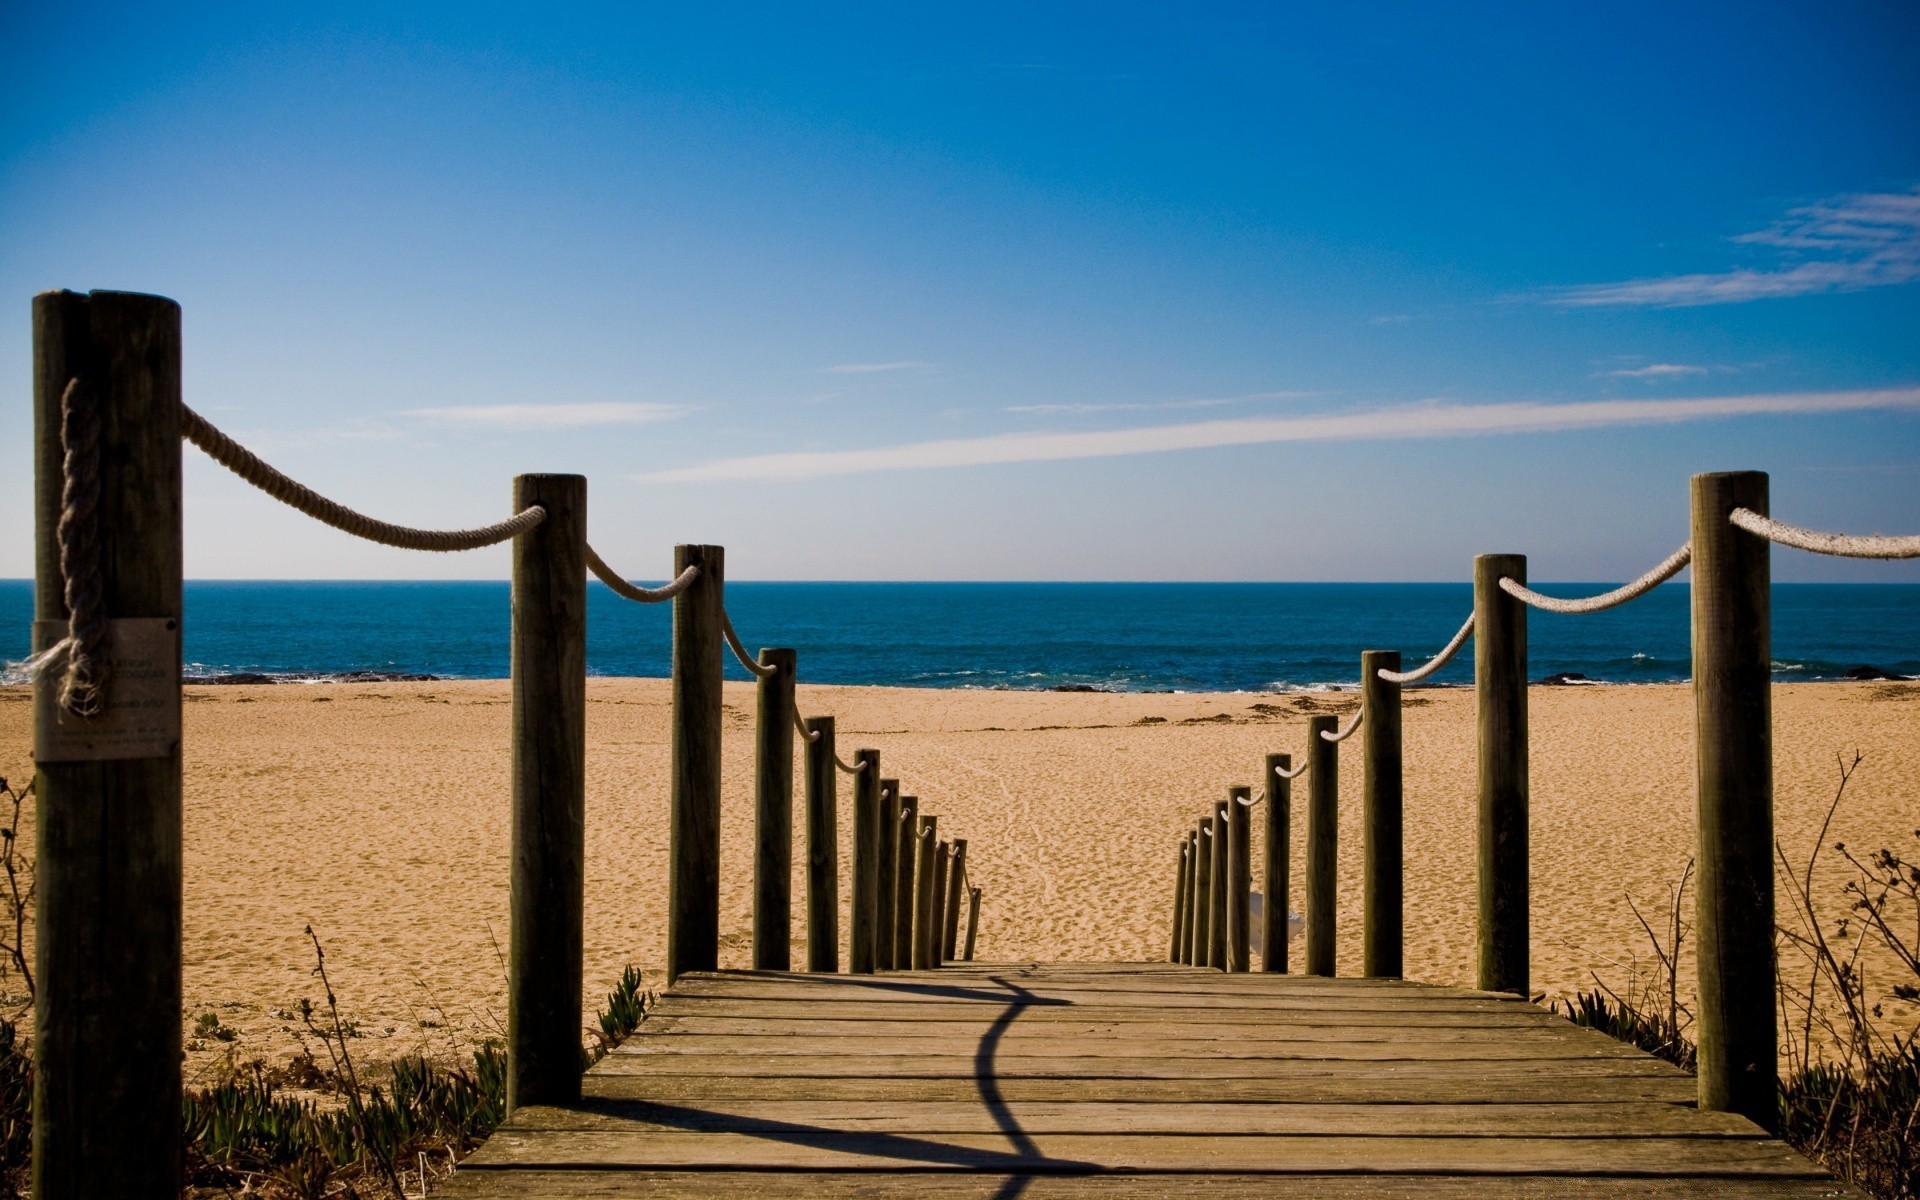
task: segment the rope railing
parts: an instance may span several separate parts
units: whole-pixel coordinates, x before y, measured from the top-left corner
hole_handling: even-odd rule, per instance
[[[64,663],[57,703],[62,712],[84,719],[95,719],[106,709],[109,663],[106,651],[109,626],[104,603],[104,585],[98,529],[100,420],[92,392],[76,377],[69,381],[61,397],[62,503],[56,531],[64,601],[68,610],[67,635],[29,659],[25,666],[30,678]]]
[[[1304,757],[1299,765],[1290,769],[1281,768],[1276,766],[1273,773],[1277,778],[1291,780],[1303,775],[1309,769],[1310,761]]]
[[[745,669],[758,678],[770,678],[778,672],[778,666],[764,665],[748,654],[731,621],[730,615],[722,611],[721,615],[723,636],[735,657]]]
[[[618,595],[634,602],[648,604],[671,600],[686,590],[698,577],[700,569],[697,565],[690,565],[671,581],[657,588],[648,588],[634,585],[615,572],[589,543],[586,548],[586,562],[591,573]]]
[[[1641,576],[1620,588],[1590,597],[1571,599],[1547,596],[1506,577],[1499,579],[1499,585],[1502,590],[1531,607],[1553,613],[1573,615],[1605,610],[1634,600],[1671,578],[1688,565],[1692,557],[1692,547],[1689,541]]]
[[[328,498],[282,473],[183,404],[180,411],[182,435],[208,456],[263,492],[313,519],[360,538],[396,548],[433,552],[460,552],[502,543],[538,525],[547,515],[542,506],[531,506],[502,522],[465,530],[432,530],[404,526],[372,518]]]
[[[1729,514],[1729,521],[1738,527],[1776,543],[1817,554],[1866,559],[1900,559],[1920,557],[1920,535],[1890,536],[1846,535],[1814,531],[1778,522],[1740,506]]]
[[[1382,669],[1377,672],[1381,679],[1397,684],[1417,683],[1434,674],[1453,658],[1464,645],[1474,630],[1475,617],[1471,612],[1452,639],[1431,659],[1419,668],[1405,672],[1394,672]]]
[[[1352,718],[1341,728],[1336,731],[1332,730],[1323,730],[1320,735],[1323,740],[1332,743],[1339,743],[1350,737],[1360,726],[1364,719],[1364,709],[1355,712]]]

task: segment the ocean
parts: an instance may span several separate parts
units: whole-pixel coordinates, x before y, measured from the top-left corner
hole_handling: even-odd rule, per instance
[[[1354,685],[1362,648],[1398,648],[1409,666],[1423,662],[1453,634],[1472,606],[1467,584],[808,583],[730,582],[727,607],[748,647],[793,646],[803,682],[1005,689],[1090,688],[1120,691],[1262,691]],[[509,588],[505,582],[194,582],[186,584],[185,658],[192,677],[256,673],[294,681],[370,672],[499,679],[509,671]],[[1899,675],[1920,675],[1920,585],[1777,584],[1773,589],[1775,674],[1781,681],[1834,679],[1867,664]],[[1689,674],[1688,590],[1671,583],[1622,608],[1585,616],[1529,615],[1531,674],[1573,673],[1604,684],[1678,681]],[[603,676],[665,676],[670,666],[670,606],[630,604],[593,582],[589,588],[588,671]],[[0,654],[12,679],[28,648],[31,583],[0,580]],[[1438,684],[1470,682],[1470,650],[1432,678]],[[1534,585],[1555,595],[1587,595],[1611,584]],[[729,678],[748,678],[728,657]]]

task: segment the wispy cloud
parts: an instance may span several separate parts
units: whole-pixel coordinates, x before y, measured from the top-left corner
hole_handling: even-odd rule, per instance
[[[1908,192],[1851,195],[1792,210],[1770,228],[1736,237],[1735,243],[1770,247],[1780,252],[1781,263],[1771,269],[1747,269],[1634,280],[1561,289],[1543,297],[1551,304],[1580,307],[1619,306],[1680,307],[1730,303],[1904,284],[1920,280],[1920,187]]]
[[[1272,443],[1430,438],[1561,431],[1763,415],[1826,413],[1880,409],[1920,410],[1920,387],[1887,390],[1733,396],[1674,400],[1612,400],[1569,403],[1528,402],[1476,404],[1430,403],[1341,413],[1283,417],[1252,417],[1106,431],[1023,433],[928,441],[855,450],[791,452],[725,459],[641,475],[640,479],[657,482],[789,481],[872,472],[1069,460]]]
[[[1005,406],[1000,410],[1009,413],[1035,415],[1079,415],[1110,412],[1124,412],[1201,409],[1227,406],[1261,400],[1296,399],[1322,395],[1311,391],[1270,391],[1237,396],[1198,398],[1144,402],[1074,403],[1055,403]]]
[[[893,362],[859,363],[837,364],[824,369],[830,373],[843,374],[867,374],[919,369],[927,367],[928,363],[920,361],[895,361]]]
[[[1640,367],[1616,369],[1600,373],[1602,377],[1649,380],[1709,374],[1709,369],[1703,366],[1684,364],[1655,363]]]
[[[657,403],[604,402],[600,403],[521,404],[440,407],[411,410],[405,415],[448,424],[507,430],[540,430],[647,424],[676,418],[688,411],[687,406]]]

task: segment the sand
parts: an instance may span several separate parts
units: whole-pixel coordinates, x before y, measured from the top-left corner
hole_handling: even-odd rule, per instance
[[[508,689],[504,680],[407,684],[189,688],[186,709],[185,993],[188,1026],[212,1012],[235,1039],[191,1039],[187,1077],[206,1080],[227,1059],[281,1061],[299,1048],[298,999],[321,998],[305,926],[319,933],[343,1012],[357,1023],[369,1059],[422,1050],[444,1056],[503,1028],[508,875]],[[986,959],[1138,959],[1164,956],[1178,836],[1231,783],[1254,783],[1264,752],[1300,750],[1309,712],[1350,710],[1352,696],[1069,694],[802,686],[802,711],[837,716],[842,750],[872,745],[948,835],[968,838],[973,878],[985,891],[978,955]],[[1590,984],[1590,970],[1618,985],[1650,948],[1626,902],[1632,896],[1654,915],[1692,852],[1692,692],[1681,686],[1536,687],[1532,692],[1533,986],[1556,996]],[[668,713],[664,680],[589,681],[586,972],[589,1013],[628,962],[658,986],[665,945]],[[1798,857],[1809,849],[1838,778],[1836,755],[1866,754],[1829,840],[1911,851],[1920,805],[1920,684],[1785,684],[1775,690],[1778,837]],[[1406,716],[1407,975],[1424,981],[1472,982],[1474,921],[1473,697],[1469,690],[1410,691]],[[746,965],[749,941],[753,694],[749,685],[728,685],[723,840],[722,965]],[[1358,970],[1360,923],[1358,761],[1341,775],[1340,969]],[[31,730],[24,688],[0,689],[0,774],[25,779]],[[1830,864],[1817,885],[1836,916],[1842,871]],[[1893,1006],[1889,1017],[1911,1023],[1912,1006]]]

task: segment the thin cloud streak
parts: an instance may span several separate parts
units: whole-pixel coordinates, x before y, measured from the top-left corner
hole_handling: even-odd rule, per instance
[[[1832,413],[1873,410],[1920,410],[1920,387],[1884,390],[1756,395],[1669,400],[1614,400],[1562,403],[1422,404],[1356,412],[1289,417],[1254,417],[1106,431],[1008,434],[928,441],[855,450],[793,452],[733,458],[639,475],[636,479],[651,482],[797,481],[872,472],[1061,461],[1234,446],[1321,441],[1392,440],[1550,432],[1754,416]]]
[[[1709,374],[1708,369],[1700,365],[1656,363],[1641,367],[1611,370],[1603,373],[1604,377],[1634,379],[1654,379]]]
[[[673,404],[605,402],[565,404],[518,404],[442,407],[410,410],[405,415],[450,424],[499,429],[526,430],[561,429],[647,424],[677,418],[690,410],[685,406]]]
[[[918,361],[898,361],[892,362],[839,364],[825,368],[826,372],[840,374],[865,374],[920,369],[927,367],[929,363]]]
[[[1920,187],[1909,192],[1853,195],[1791,210],[1786,218],[1767,229],[1735,237],[1737,243],[1768,246],[1784,252],[1783,256],[1816,255],[1820,257],[1770,270],[1743,269],[1718,273],[1702,273],[1564,288],[1543,297],[1550,304],[1574,307],[1636,306],[1683,307],[1752,301],[1920,282]]]

